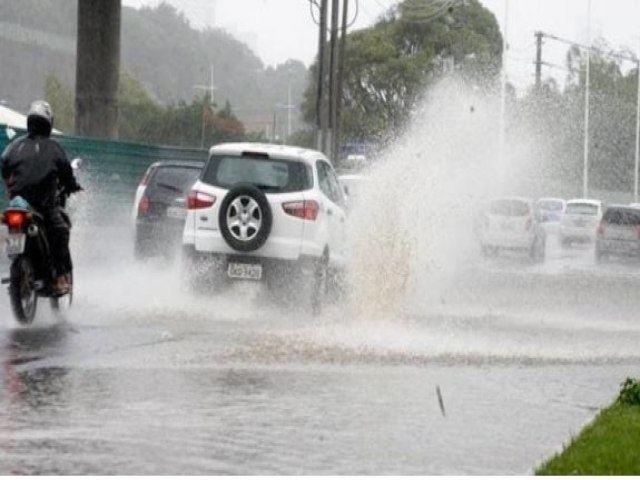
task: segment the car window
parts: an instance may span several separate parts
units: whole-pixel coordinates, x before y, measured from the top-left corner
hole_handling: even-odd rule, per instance
[[[542,200],[537,203],[538,208],[541,210],[551,211],[558,212],[562,210],[563,208],[563,203],[558,201],[548,200]]]
[[[593,204],[581,203],[573,203],[567,205],[565,212],[566,214],[577,215],[594,215],[594,216],[598,214],[598,206]]]
[[[152,195],[154,194],[161,195],[165,194],[170,195],[184,195],[196,181],[202,169],[195,167],[173,166],[161,166],[156,168],[151,175],[147,188],[147,195]]]
[[[344,197],[339,182],[335,173],[329,164],[321,160],[317,162],[317,166],[319,182],[319,186],[322,191],[330,200],[339,205],[344,205]]]
[[[329,179],[328,172],[326,168],[326,164],[319,160],[316,164],[317,168],[319,188],[328,198],[333,200],[332,197],[331,185]]]
[[[610,209],[605,214],[603,218],[606,222],[610,224],[632,226],[636,226],[640,225],[640,212],[633,212],[628,210],[616,209]]]
[[[268,192],[277,192],[282,193],[306,190],[314,185],[309,167],[301,162],[267,158],[225,155],[223,156],[215,155],[210,158],[202,178],[205,183],[224,188],[230,188],[237,183],[251,183]]]
[[[492,201],[488,211],[493,215],[518,217],[519,216],[525,216],[530,214],[530,208],[528,204],[520,200],[510,199],[501,199]]]

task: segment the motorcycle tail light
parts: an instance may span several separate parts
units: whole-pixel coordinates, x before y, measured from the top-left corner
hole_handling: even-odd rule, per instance
[[[27,220],[27,212],[14,210],[9,210],[4,213],[2,219],[2,223],[6,224],[10,231],[18,231],[22,230]]]

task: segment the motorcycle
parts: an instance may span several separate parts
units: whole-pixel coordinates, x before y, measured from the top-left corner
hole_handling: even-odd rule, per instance
[[[59,311],[65,303],[70,307],[73,297],[73,273],[68,273],[69,292],[62,296],[55,295],[53,287],[56,277],[43,217],[29,205],[24,198],[17,196],[12,199],[0,218],[1,222],[7,226],[8,232],[5,242],[5,252],[11,262],[9,277],[1,280],[2,285],[7,283],[12,310],[17,321],[23,324],[30,324],[35,317],[39,297],[48,298],[53,311]],[[64,221],[70,229],[71,223],[68,215],[65,211],[66,202],[71,193],[61,188],[58,192],[58,199]],[[81,163],[78,158],[72,162],[72,168],[78,169]]]

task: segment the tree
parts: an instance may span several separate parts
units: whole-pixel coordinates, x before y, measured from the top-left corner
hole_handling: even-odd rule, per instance
[[[75,124],[75,105],[74,101],[75,95],[73,90],[69,86],[65,84],[57,77],[55,73],[51,72],[45,77],[44,93],[44,97],[51,105],[54,115],[54,128],[66,133],[73,133]]]
[[[393,8],[371,28],[352,32],[347,36],[343,93],[342,137],[347,141],[376,142],[383,143],[399,131],[425,90],[453,66],[466,80],[485,88],[493,86],[501,65],[502,38],[495,17],[476,0],[445,10],[434,10],[433,3],[416,0],[405,0]],[[310,124],[314,123],[317,62],[311,68],[311,80],[304,96],[303,107],[304,119]]]

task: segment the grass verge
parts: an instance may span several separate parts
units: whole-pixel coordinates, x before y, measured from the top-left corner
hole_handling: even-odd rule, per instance
[[[536,475],[640,475],[640,405],[627,403],[619,398],[609,407],[601,411],[592,423],[585,427],[578,437],[574,438],[564,450],[541,465],[535,471]]]

